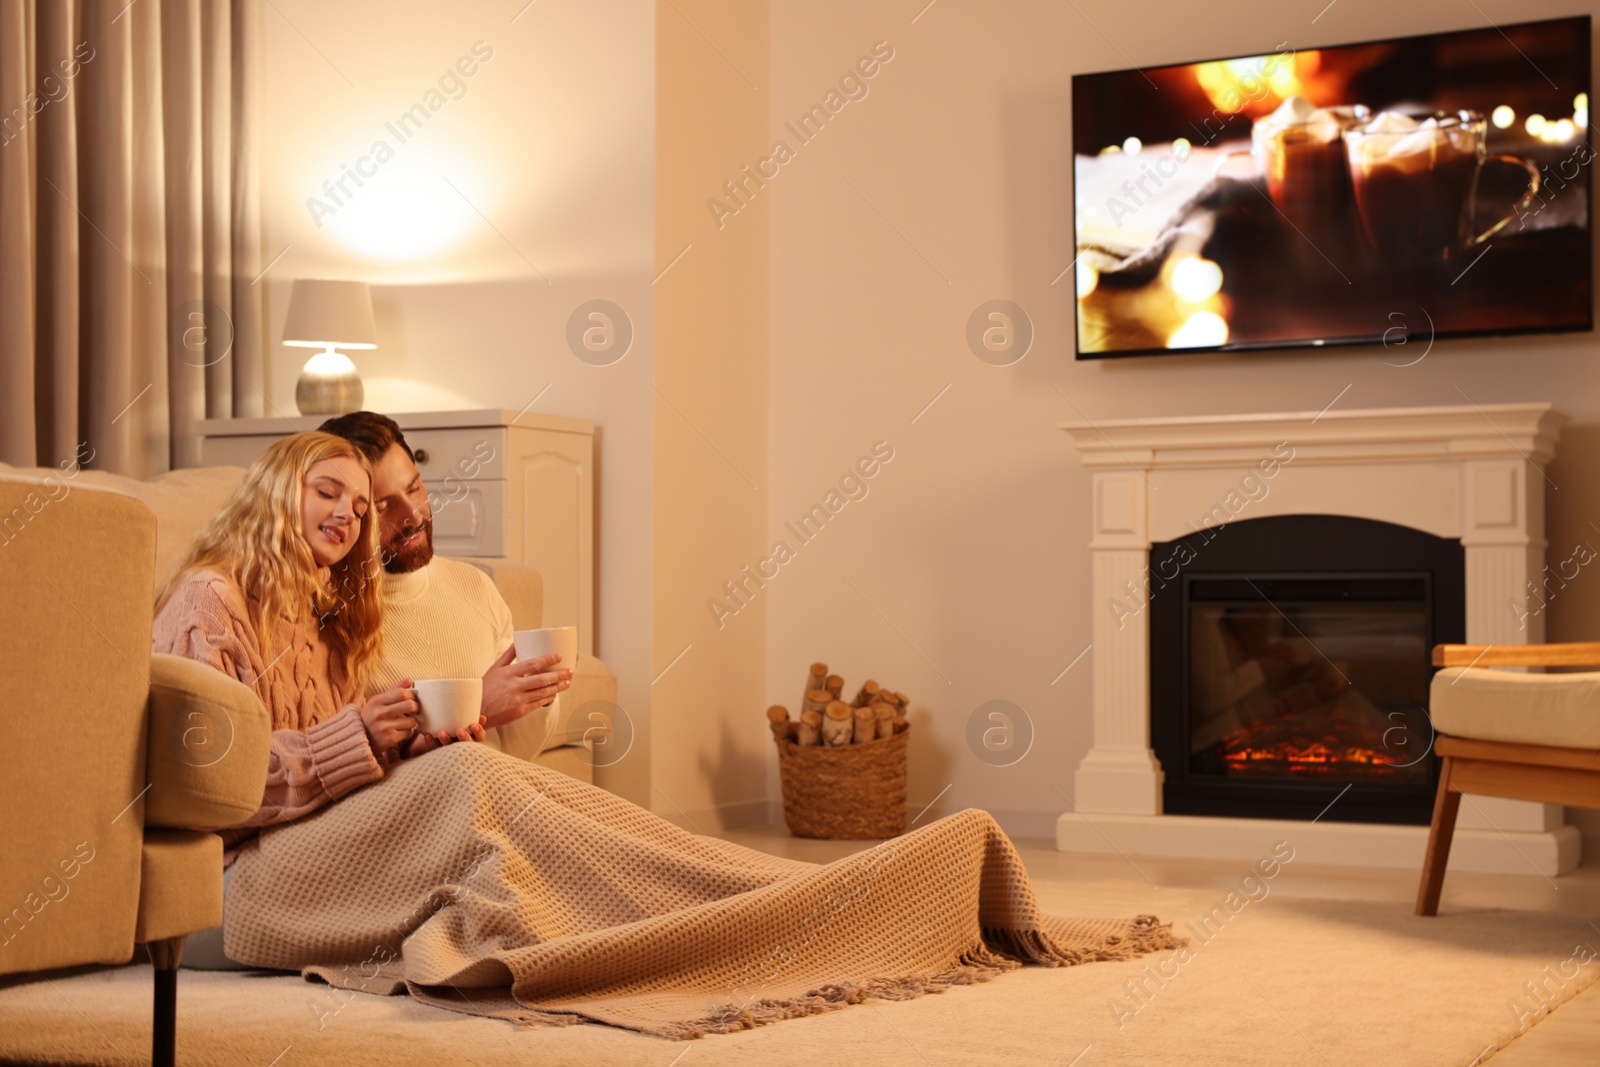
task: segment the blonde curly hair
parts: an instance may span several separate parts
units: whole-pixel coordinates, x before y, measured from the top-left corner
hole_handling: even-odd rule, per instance
[[[381,560],[375,508],[369,506],[359,521],[359,530],[347,555],[323,575],[300,528],[305,479],[312,466],[324,460],[343,457],[355,460],[371,480],[371,466],[354,444],[324,432],[304,432],[279,439],[260,456],[214,516],[203,527],[163,585],[155,605],[158,613],[180,581],[196,570],[210,569],[231,577],[244,594],[263,654],[270,659],[277,618],[287,615],[298,620],[307,608],[314,613],[334,655],[358,693],[366,691],[381,655]]]

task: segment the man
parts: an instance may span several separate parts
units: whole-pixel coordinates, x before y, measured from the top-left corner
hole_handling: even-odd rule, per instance
[[[486,740],[501,750],[524,759],[535,759],[557,727],[549,704],[570,685],[573,673],[569,666],[556,667],[559,655],[516,661],[511,612],[491,580],[473,565],[433,556],[431,504],[399,425],[384,415],[360,411],[325,421],[318,429],[350,440],[373,466],[372,506],[378,514],[380,546],[384,567],[383,657],[374,684],[384,689],[407,679],[482,677]]]

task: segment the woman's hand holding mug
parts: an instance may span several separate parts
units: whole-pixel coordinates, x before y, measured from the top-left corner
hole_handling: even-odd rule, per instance
[[[442,730],[436,734],[416,733],[409,745],[403,752],[403,756],[408,759],[417,757],[433,749],[458,741],[484,741],[487,718],[481,715],[477,722],[460,728],[453,737],[448,731]]]
[[[398,750],[400,745],[416,733],[416,718],[419,707],[411,688],[412,681],[407,679],[392,688],[369,698],[359,711],[372,751],[381,758]]]

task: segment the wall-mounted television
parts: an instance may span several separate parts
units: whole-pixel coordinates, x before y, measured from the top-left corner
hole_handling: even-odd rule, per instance
[[[1077,358],[1413,341],[1424,338],[1587,330],[1593,327],[1591,236],[1590,17],[1585,16],[1305,50],[1281,43],[1269,54],[1072,77]]]

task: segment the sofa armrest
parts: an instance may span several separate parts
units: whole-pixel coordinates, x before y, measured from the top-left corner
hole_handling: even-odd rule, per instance
[[[595,738],[616,727],[618,686],[614,673],[604,662],[593,656],[580,655],[571,686],[561,697],[561,721],[555,725],[545,745],[546,749],[567,745],[583,745],[586,737]]]
[[[503,559],[480,557],[461,557],[458,561],[473,565],[488,575],[495,584],[512,613],[514,629],[536,629],[542,626],[543,590],[542,576],[536,568]]]
[[[198,661],[168,654],[153,654],[151,659],[145,824],[156,828],[223,827],[245,821],[259,809],[266,784],[271,740],[271,719],[264,705],[249,687]]]

